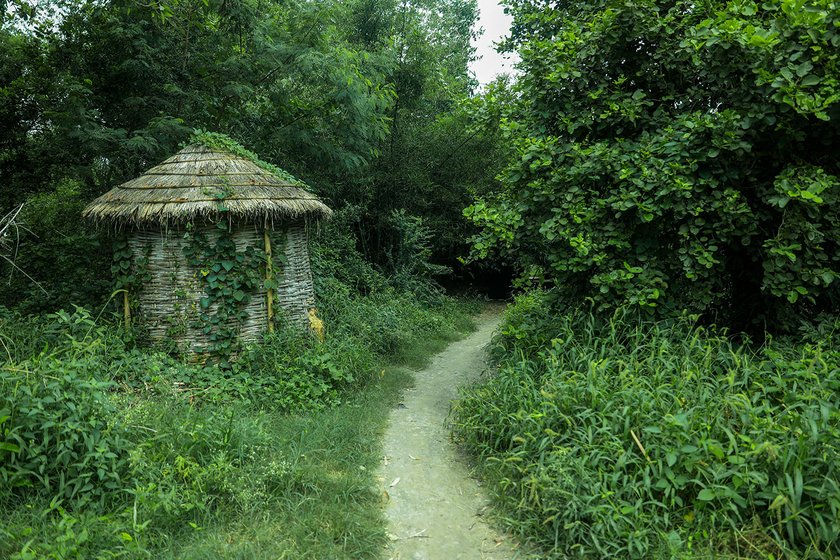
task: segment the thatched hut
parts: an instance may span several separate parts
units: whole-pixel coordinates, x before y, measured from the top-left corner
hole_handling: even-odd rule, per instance
[[[279,320],[305,326],[314,296],[308,249],[308,225],[331,215],[331,210],[294,177],[256,160],[221,149],[193,143],[139,177],[118,186],[92,202],[83,212],[86,218],[113,226],[127,236],[123,254],[130,256],[130,265],[122,265],[126,269],[125,314],[146,330],[153,341],[171,342],[187,353],[202,354],[220,344],[220,332],[243,341],[257,340]]]

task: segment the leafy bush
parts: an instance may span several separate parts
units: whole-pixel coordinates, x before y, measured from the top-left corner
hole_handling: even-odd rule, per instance
[[[121,491],[124,477],[128,471],[127,451],[131,448],[126,428],[114,421],[116,410],[107,392],[116,385],[109,379],[102,339],[76,338],[73,333],[81,329],[94,330],[94,324],[85,312],[80,311],[73,315],[63,313],[55,317],[67,327],[65,347],[49,352],[45,351],[19,363],[8,363],[0,368],[0,426],[2,433],[0,456],[4,455],[0,472],[0,491],[19,495],[28,489],[79,502],[94,500],[102,502]]]
[[[840,112],[837,49],[840,44],[840,14],[832,0],[806,0],[794,6],[784,0],[748,1],[542,2],[510,0],[506,3],[514,21],[507,46],[520,52],[522,76],[514,88],[521,101],[502,122],[510,155],[497,193],[477,201],[466,214],[481,230],[472,240],[475,257],[499,254],[515,261],[523,270],[535,265],[572,301],[590,298],[606,311],[628,304],[662,315],[685,309],[714,316],[719,323],[740,328],[781,330],[816,312],[837,310],[840,169],[835,156]]]
[[[0,266],[0,271],[8,280],[9,286],[0,292],[0,305],[15,306],[28,313],[53,311],[83,302],[87,305],[99,305],[105,301],[111,289],[109,278],[100,274],[110,266],[110,243],[80,220],[80,214],[90,197],[81,184],[75,181],[64,179],[53,184],[49,191],[31,196],[26,200],[18,220],[21,226],[19,244],[15,249],[15,262],[31,279],[5,263]]]
[[[249,350],[236,365],[232,377],[247,387],[249,397],[255,401],[286,410],[313,410],[336,404],[339,400],[339,390],[344,389],[354,378],[355,367],[371,361],[362,359],[360,363],[356,362],[357,355],[361,349],[332,340],[322,345],[313,338],[294,331],[282,331],[276,335],[270,337],[262,344]],[[341,346],[346,347],[347,353],[342,353]]]
[[[385,289],[388,283],[386,278],[369,263],[358,250],[356,238],[351,232],[352,224],[362,219],[362,208],[354,206],[346,206],[335,211],[332,219],[328,222],[320,225],[322,229],[320,235],[314,239],[311,248],[311,261],[315,285],[319,298],[328,297],[337,301],[357,294],[364,295]]]
[[[386,251],[391,281],[400,290],[414,293],[426,300],[432,300],[439,292],[434,282],[434,277],[450,274],[452,270],[447,267],[431,263],[433,233],[420,216],[409,215],[403,209],[391,213],[388,224],[395,232],[394,248]]]
[[[701,556],[712,552],[759,558],[803,555],[812,559],[840,554],[840,353],[834,341],[796,346],[774,341],[758,352],[735,345],[722,334],[695,326],[690,316],[670,322],[646,322],[624,312],[602,321],[585,312],[558,313],[545,304],[546,294],[538,292],[521,298],[506,316],[495,353],[501,360],[498,374],[467,391],[457,410],[455,432],[468,448],[483,459],[496,496],[517,532],[543,546],[551,557],[610,557],[633,558]]]

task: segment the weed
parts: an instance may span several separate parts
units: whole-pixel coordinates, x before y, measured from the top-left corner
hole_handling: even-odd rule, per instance
[[[777,342],[760,349],[735,345],[723,334],[695,326],[691,318],[666,322],[648,322],[623,312],[603,321],[583,312],[559,313],[541,304],[540,292],[524,296],[508,313],[494,351],[500,362],[498,374],[467,391],[457,411],[456,435],[479,458],[510,526],[526,539],[538,542],[550,557],[601,557],[605,558],[698,557],[713,553],[723,557],[832,557],[840,552],[840,477],[836,466],[840,457],[840,356],[831,343],[790,345]]]
[[[389,288],[367,296],[324,297],[325,341],[284,328],[244,351],[231,369],[190,365],[162,353],[131,347],[116,329],[82,309],[35,319],[0,310],[0,336],[8,358],[0,370],[0,557],[20,560],[34,558],[377,558],[387,538],[374,476],[380,457],[380,438],[388,412],[409,377],[386,367],[392,361],[421,362],[424,355],[469,326],[471,306],[440,297],[435,304],[421,303],[412,295]]]

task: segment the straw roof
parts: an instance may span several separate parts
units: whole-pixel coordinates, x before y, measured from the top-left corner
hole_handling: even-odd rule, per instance
[[[148,170],[144,175],[120,185],[91,202],[83,211],[83,217],[97,221],[107,221],[122,225],[143,225],[191,221],[198,218],[214,218],[220,215],[219,205],[223,204],[228,210],[225,214],[235,219],[264,220],[295,220],[305,218],[328,218],[332,213],[330,209],[292,177],[279,175],[262,168],[252,161],[224,150],[193,143],[159,165]]]

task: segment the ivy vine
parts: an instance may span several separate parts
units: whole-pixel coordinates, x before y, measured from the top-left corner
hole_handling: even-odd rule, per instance
[[[218,235],[210,239],[206,232],[195,228],[193,224],[188,224],[184,239],[183,252],[188,264],[198,271],[199,279],[203,285],[204,293],[198,301],[197,320],[192,326],[199,329],[208,337],[210,344],[206,350],[220,367],[230,367],[232,358],[241,349],[237,326],[248,319],[246,307],[252,298],[252,294],[262,286],[265,261],[265,252],[250,245],[239,251],[231,235],[231,228],[224,218],[215,223]]]
[[[129,309],[136,312],[137,304],[136,295],[145,283],[151,279],[151,275],[148,270],[148,255],[135,256],[133,253],[126,237],[114,239],[111,271],[114,282],[114,293],[123,292],[128,293]]]

